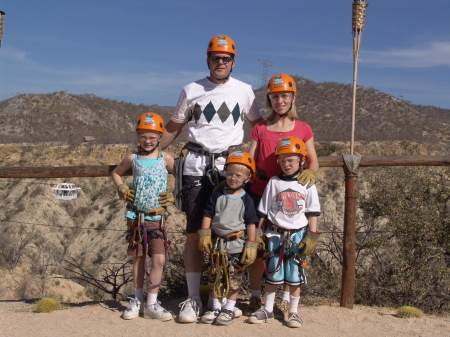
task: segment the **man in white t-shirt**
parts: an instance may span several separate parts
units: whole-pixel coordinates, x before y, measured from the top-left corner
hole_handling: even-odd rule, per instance
[[[190,145],[184,163],[182,184],[183,188],[183,208],[186,215],[187,223],[186,227],[187,237],[184,252],[184,259],[188,289],[188,299],[180,304],[180,309],[179,321],[183,323],[191,323],[196,321],[201,312],[201,302],[199,294],[199,289],[203,260],[203,254],[198,248],[198,237],[197,230],[201,228],[204,207],[209,197],[212,193],[212,187],[208,185],[208,179],[205,175],[207,168],[216,168],[218,172],[222,171],[228,152],[236,149],[242,143],[244,134],[243,127],[245,116],[253,126],[262,119],[251,86],[233,78],[230,75],[235,64],[234,58],[236,54],[234,41],[226,36],[220,35],[212,38],[208,44],[206,61],[210,72],[208,77],[189,84],[183,88],[173,115],[168,123],[160,144],[163,149],[170,145],[177,137],[186,124],[186,137]]]

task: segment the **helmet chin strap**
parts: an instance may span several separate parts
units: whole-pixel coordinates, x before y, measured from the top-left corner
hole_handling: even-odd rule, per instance
[[[278,114],[278,116],[282,118],[283,117],[289,116],[288,115],[289,113],[292,109],[292,104],[294,103],[291,103],[291,105],[289,109],[286,113],[282,114]],[[276,113],[275,110],[274,112]]]
[[[290,175],[287,175],[283,173],[278,176],[281,180],[286,181],[290,181],[294,180],[294,177],[304,169],[300,167],[296,172]]]
[[[226,80],[228,80],[233,69],[232,67],[231,69],[227,76],[223,78],[219,78],[214,76],[211,71],[209,66],[208,64],[208,68],[210,71],[210,77],[212,77],[217,80],[221,81]]]
[[[242,184],[242,185],[234,189],[230,188],[227,184],[226,190],[228,191],[226,192],[231,192],[231,194],[232,194],[239,190],[239,189],[243,189],[245,185],[245,183]]]
[[[154,148],[149,151],[147,151],[140,146],[142,145],[137,145],[138,151],[142,153],[144,154],[142,155],[149,155],[153,153],[157,148],[159,144],[159,142]]]

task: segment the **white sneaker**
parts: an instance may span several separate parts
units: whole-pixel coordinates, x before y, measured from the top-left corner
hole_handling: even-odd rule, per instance
[[[168,321],[172,319],[172,314],[161,306],[159,302],[149,305],[145,304],[144,313],[144,318],[148,318],[157,319],[163,321]]]
[[[235,306],[233,309],[235,319],[236,318],[238,318],[242,316],[242,310]],[[222,300],[222,309],[224,308],[227,303],[227,299],[224,297]],[[212,307],[212,302],[211,305]],[[209,308],[211,308],[210,306]],[[208,302],[209,304],[209,301]]]
[[[201,318],[200,321],[203,323],[208,324],[212,324],[215,320],[218,315],[219,315],[220,311],[219,309],[211,309],[205,313]]]
[[[202,304],[200,300],[197,301],[192,298],[188,298],[187,300],[179,304],[179,307],[181,307],[179,317],[179,322],[184,323],[191,323],[196,322],[198,317],[199,317],[202,306]]]
[[[137,299],[134,298],[130,298],[130,304],[127,308],[123,313],[121,317],[124,319],[128,320],[133,319],[139,317],[140,313],[143,313],[144,309],[144,307],[141,302]]]
[[[297,313],[289,313],[288,319],[287,322],[287,326],[293,328],[297,328],[301,327],[303,322]]]

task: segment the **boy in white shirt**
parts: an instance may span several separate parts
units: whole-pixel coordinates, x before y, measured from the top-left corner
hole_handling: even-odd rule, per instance
[[[259,223],[264,229],[267,240],[266,251],[263,259],[265,275],[265,303],[264,307],[255,312],[249,317],[248,322],[257,324],[267,322],[274,319],[273,309],[277,287],[286,284],[290,286],[290,307],[286,324],[290,327],[296,328],[302,326],[302,321],[297,312],[300,295],[300,285],[306,284],[306,276],[302,265],[305,257],[312,254],[316,247],[319,235],[317,231],[317,218],[320,214],[320,206],[316,186],[306,187],[298,183],[296,177],[302,170],[307,158],[307,153],[305,143],[296,137],[288,137],[280,140],[275,151],[276,158],[282,169],[283,173],[270,179],[266,187],[257,210],[260,218]]]

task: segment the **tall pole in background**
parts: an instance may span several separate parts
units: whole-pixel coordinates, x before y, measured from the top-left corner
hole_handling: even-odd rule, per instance
[[[3,32],[3,24],[5,12],[1,11],[0,12],[0,49],[1,47],[2,38]]]
[[[351,141],[351,154],[353,155],[355,124],[356,98],[357,82],[357,71],[359,52],[364,28],[365,16],[365,10],[368,5],[365,1],[359,0],[354,0],[352,8],[352,24],[353,46],[353,88],[352,111],[352,118]]]
[[[261,78],[262,86],[266,85],[267,84],[268,72],[268,67],[272,67],[274,64],[273,62],[266,60],[258,59],[259,63],[261,63],[263,66],[262,76]]]
[[[355,288],[356,266],[356,217],[358,193],[358,170],[361,157],[353,154],[355,124],[356,90],[357,65],[360,46],[362,38],[362,32],[364,28],[365,9],[368,5],[365,1],[354,0],[352,16],[353,52],[354,57],[353,88],[352,121],[351,140],[351,154],[343,154],[343,157],[345,165],[344,169],[345,179],[345,198],[344,221],[343,246],[342,279],[341,296],[340,306],[351,309],[353,309]]]

